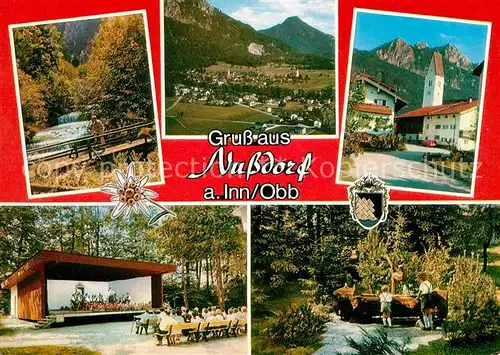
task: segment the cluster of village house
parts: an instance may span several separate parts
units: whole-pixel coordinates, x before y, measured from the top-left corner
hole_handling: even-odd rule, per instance
[[[356,105],[356,110],[374,119],[368,125],[360,130],[367,133],[374,132],[377,120],[385,120],[387,126],[395,127],[396,133],[402,136],[409,142],[420,142],[430,139],[434,139],[438,145],[451,146],[463,151],[470,151],[475,149],[476,123],[478,115],[478,106],[481,94],[483,62],[470,74],[480,76],[479,93],[479,99],[475,100],[471,98],[459,101],[443,103],[445,85],[443,60],[440,53],[434,51],[425,79],[422,107],[397,116],[395,115],[409,103],[397,95],[395,88],[365,73],[358,74],[356,79],[361,81],[364,87],[365,101]]]
[[[321,116],[321,112],[334,108],[334,100],[323,91],[309,92],[306,95],[303,91],[291,89],[285,90],[267,91],[265,95],[259,95],[255,93],[243,92],[232,92],[228,89],[231,84],[242,84],[257,87],[270,87],[277,84],[288,83],[303,83],[306,79],[300,73],[298,68],[294,74],[268,76],[255,71],[233,72],[228,69],[227,73],[191,70],[186,73],[188,80],[193,85],[179,84],[175,85],[175,95],[181,98],[181,102],[188,103],[202,103],[207,105],[228,107],[237,104],[260,110],[270,115],[270,121],[282,124],[298,124],[312,128],[321,128],[322,122],[317,116]],[[295,109],[285,109],[289,103],[294,103]],[[295,133],[304,133],[308,130],[301,129]],[[281,93],[282,97],[269,97]]]

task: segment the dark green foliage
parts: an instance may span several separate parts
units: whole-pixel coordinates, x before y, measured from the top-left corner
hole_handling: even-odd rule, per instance
[[[239,275],[233,279],[228,282],[225,286],[226,301],[225,304],[227,308],[236,307],[240,307],[247,303],[247,278]]]
[[[298,279],[312,279],[316,281],[316,292],[315,297],[319,302],[325,296],[330,297],[335,289],[342,286],[346,282],[351,282],[356,273],[351,256],[352,249],[364,232],[351,219],[348,206],[254,206],[252,212],[252,271],[253,285],[263,289],[265,294],[271,297],[282,294],[290,284],[296,284]]]
[[[63,42],[61,34],[55,25],[39,25],[14,29],[14,43],[18,68],[31,77],[36,80],[48,75],[57,69],[57,63],[58,59],[63,57]]]
[[[312,27],[303,21],[298,17],[290,17],[282,23],[267,29],[258,31],[269,36],[280,40],[294,48],[301,53],[314,54],[322,56],[334,60],[335,56],[334,52],[335,40],[333,36],[322,32]],[[332,22],[332,29],[334,24]]]
[[[403,339],[403,341],[399,342],[390,337],[386,329],[382,328],[378,328],[375,332],[371,333],[360,327],[363,334],[363,339],[357,340],[351,337],[346,337],[349,347],[356,350],[347,354],[353,355],[404,355],[410,353],[408,347],[407,347],[411,340],[410,338]],[[341,353],[337,352],[336,354],[338,355]]]
[[[311,306],[305,305],[301,305],[297,307],[290,307],[279,311],[274,314],[273,320],[269,326],[269,335],[275,344],[284,345],[290,348],[303,347],[313,345],[319,341],[321,335],[324,331],[324,324],[327,322],[328,318],[322,315],[314,313]]]
[[[6,315],[10,314],[10,292],[6,290],[0,290],[0,315]]]

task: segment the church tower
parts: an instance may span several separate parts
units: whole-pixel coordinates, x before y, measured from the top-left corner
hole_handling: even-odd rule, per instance
[[[444,82],[444,72],[442,55],[438,52],[434,52],[426,75],[424,89],[422,107],[433,106],[438,106],[443,104]]]

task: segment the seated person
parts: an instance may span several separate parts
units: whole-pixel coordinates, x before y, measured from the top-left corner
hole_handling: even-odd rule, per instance
[[[157,339],[158,341],[156,345],[161,347],[163,338],[160,334],[164,334],[168,333],[169,325],[174,324],[178,324],[178,321],[171,316],[170,312],[166,312],[164,308],[160,309],[160,313],[158,316],[159,327],[158,332]]]
[[[191,322],[194,323],[202,323],[204,321],[203,318],[201,318],[199,313],[196,311],[194,311],[192,317]]]
[[[242,306],[241,309],[242,316],[241,316],[242,318],[240,319],[246,320],[248,319],[247,308],[246,306]]]
[[[226,319],[228,320],[232,320],[236,319],[236,314],[234,312],[233,308],[231,308],[228,310],[228,314]]]
[[[147,324],[152,326],[156,325],[157,321],[157,316],[150,310],[149,310],[144,313],[134,318],[137,320],[135,321],[136,325],[136,334],[139,334],[139,331],[141,327]],[[142,330],[141,333],[142,335]]]
[[[182,310],[178,308],[176,311],[175,315],[173,315],[173,318],[176,319],[179,324],[185,323],[185,321],[183,317],[182,316]]]

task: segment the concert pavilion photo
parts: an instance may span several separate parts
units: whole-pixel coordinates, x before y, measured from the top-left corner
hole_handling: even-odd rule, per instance
[[[2,288],[11,289],[11,316],[21,319],[30,320],[61,323],[70,318],[121,315],[127,314],[131,315],[140,314],[149,308],[162,308],[162,275],[176,272],[176,265],[122,260],[43,250],[35,255],[1,284]]]
[[[132,354],[247,354],[248,347],[247,324],[247,235],[249,219],[246,206],[168,206],[172,216],[151,225],[149,215],[135,213],[113,219],[114,205],[64,205],[22,206],[0,206],[0,354],[75,355]]]

